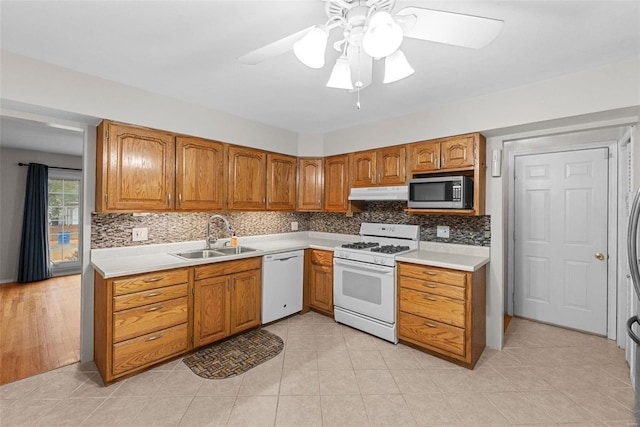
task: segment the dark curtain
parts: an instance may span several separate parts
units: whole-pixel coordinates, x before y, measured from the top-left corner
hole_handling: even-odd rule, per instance
[[[21,242],[18,275],[18,282],[32,282],[46,279],[51,277],[48,237],[48,167],[42,164],[32,163],[28,167]]]

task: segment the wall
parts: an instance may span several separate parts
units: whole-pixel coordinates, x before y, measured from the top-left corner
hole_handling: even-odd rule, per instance
[[[484,95],[412,114],[324,134],[324,153],[328,155],[405,143],[479,131],[483,132],[605,111],[640,106],[640,59],[622,61],[605,66]],[[522,130],[511,129],[500,134],[522,132]]]
[[[82,168],[82,157],[69,156],[18,149],[0,148],[0,198],[1,202],[0,207],[0,283],[14,282],[17,278],[19,251],[21,236],[27,171],[27,167],[18,166],[19,162],[27,163],[32,162],[62,167]]]
[[[358,235],[361,222],[413,224],[421,225],[421,240],[484,246],[489,246],[491,241],[490,220],[488,216],[475,217],[432,215],[408,215],[402,210],[406,207],[404,202],[366,202],[363,211],[347,218],[344,213],[259,212],[222,212],[239,236],[274,234],[291,232],[291,221],[298,221],[299,231],[316,231]],[[112,214],[92,213],[91,244],[92,248],[103,248],[177,242],[204,239],[206,235],[207,220],[213,213],[152,213],[141,216],[130,214]],[[141,242],[132,242],[131,237],[133,227],[147,227],[149,240]],[[450,225],[450,239],[436,238],[436,225]],[[220,233],[221,238],[227,237],[228,233]]]
[[[0,77],[3,99],[100,118],[107,118],[128,123],[196,136],[293,155],[298,155],[298,134],[262,124],[225,113],[172,98],[155,94],[100,78],[91,76],[8,52],[1,50]]]

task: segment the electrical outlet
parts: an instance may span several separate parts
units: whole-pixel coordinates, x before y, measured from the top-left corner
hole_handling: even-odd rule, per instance
[[[149,228],[146,227],[142,228],[133,228],[132,231],[132,241],[143,241],[148,240],[148,229]]]
[[[291,222],[291,231],[298,231],[298,229],[299,225],[297,221],[293,221],[295,222]]]
[[[437,237],[439,238],[443,238],[448,239],[450,236],[450,227],[448,226],[437,226]]]

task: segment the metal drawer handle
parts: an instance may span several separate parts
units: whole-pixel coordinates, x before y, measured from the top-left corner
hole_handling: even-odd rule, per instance
[[[425,270],[424,273],[428,275],[437,275],[437,272],[429,271],[430,270]]]
[[[151,312],[159,310],[163,308],[163,306],[161,305],[159,306],[153,307],[146,310],[146,312]]]
[[[437,326],[433,324],[426,322],[424,322],[424,325],[430,328],[436,328]]]
[[[159,339],[159,338],[163,337],[163,334],[161,334],[154,336],[150,337],[145,340],[147,342]]]
[[[150,278],[143,281],[147,283],[157,282],[163,279],[163,277],[153,277],[155,278]]]
[[[428,283],[424,284],[426,287],[431,288],[437,288],[437,285],[433,284],[429,284]]]
[[[146,298],[150,298],[158,296],[163,295],[163,292],[156,292],[148,294],[144,297]]]
[[[424,298],[431,301],[437,301],[437,298],[428,296],[425,296]]]

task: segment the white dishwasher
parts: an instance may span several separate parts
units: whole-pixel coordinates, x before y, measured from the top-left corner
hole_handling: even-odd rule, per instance
[[[262,279],[262,323],[265,324],[298,312],[302,310],[304,250],[298,250],[267,255],[263,256]]]

